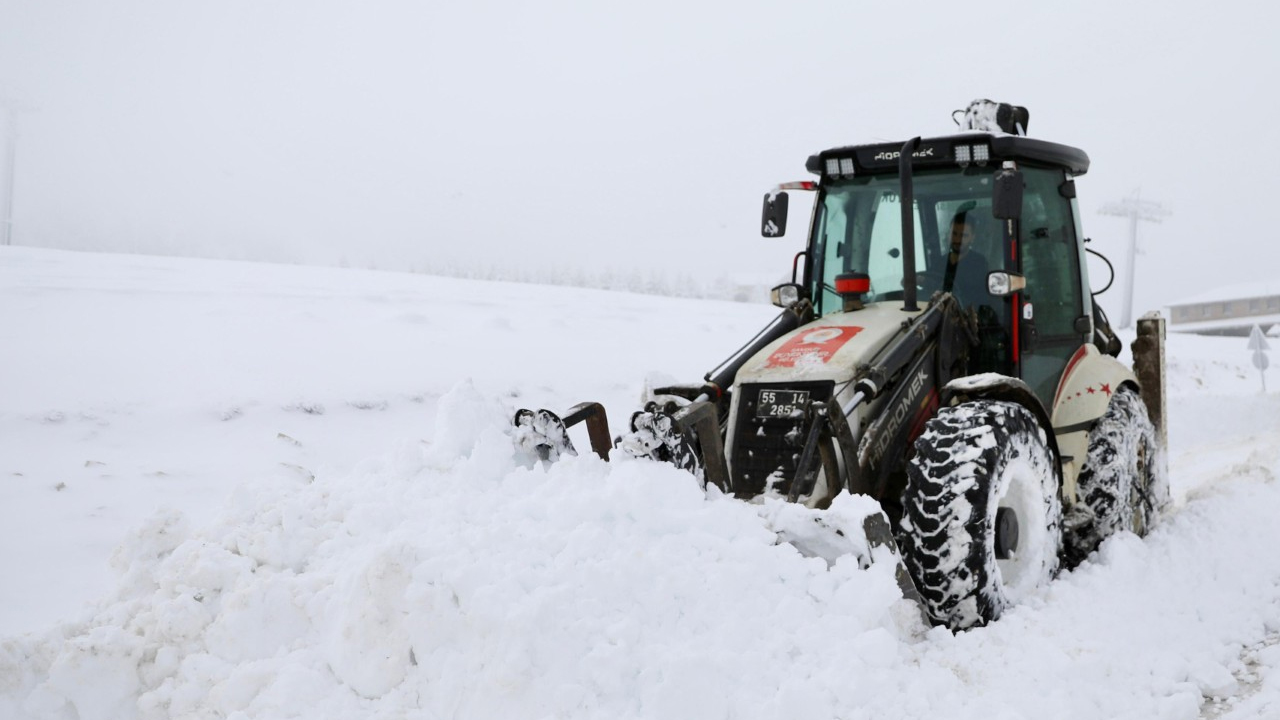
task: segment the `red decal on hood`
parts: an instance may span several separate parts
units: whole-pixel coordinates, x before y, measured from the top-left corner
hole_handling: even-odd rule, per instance
[[[793,337],[785,343],[769,357],[765,364],[765,368],[792,367],[814,364],[825,364],[846,343],[861,331],[863,327],[843,327],[823,326],[811,328]]]

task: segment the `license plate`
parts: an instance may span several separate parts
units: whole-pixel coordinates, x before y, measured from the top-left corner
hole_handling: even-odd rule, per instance
[[[758,398],[756,413],[757,418],[784,418],[803,414],[809,398],[809,391],[785,390],[760,390]]]

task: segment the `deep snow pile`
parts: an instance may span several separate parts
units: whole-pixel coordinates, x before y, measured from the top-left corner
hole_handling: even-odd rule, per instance
[[[376,272],[69,252],[0,247],[0,388],[0,547],[23,547],[22,553],[0,553],[0,636],[37,629],[78,614],[83,603],[105,594],[117,584],[107,560],[125,532],[141,523],[158,507],[178,508],[197,526],[213,520],[233,486],[283,475],[346,474],[358,463],[395,446],[432,436],[438,400],[465,377],[490,396],[532,407],[563,408],[586,398],[610,407],[614,428],[627,421],[647,372],[683,380],[699,377],[777,313],[770,305],[709,302]]]
[[[545,469],[517,467],[501,409],[465,384],[442,400],[436,439],[363,464],[352,475],[240,487],[220,520],[198,532],[174,512],[158,515],[125,541],[111,561],[122,576],[117,595],[87,623],[66,628],[40,651],[54,658],[47,669],[18,644],[5,645],[5,670],[25,667],[23,711],[42,717],[122,718],[137,709],[143,717],[223,717],[240,710],[261,717],[393,717],[412,705],[443,717],[504,717],[586,715],[674,717],[779,714],[826,683],[806,673],[787,682],[787,693],[759,684],[749,693],[737,687],[743,676],[763,678],[841,636],[887,651],[920,626],[915,610],[900,597],[889,562],[862,571],[852,554],[834,565],[803,557],[768,529],[802,523],[811,512],[779,501],[758,508],[721,497],[709,501],[685,472],[646,463],[607,464],[590,455]],[[874,679],[880,664],[874,653],[847,653],[841,670]],[[847,514],[851,532],[874,504],[849,497],[835,512]]]
[[[111,579],[92,606],[65,623],[0,640],[0,718],[690,717],[1268,718],[1280,713],[1280,563],[1274,519],[1280,512],[1280,396],[1249,388],[1225,341],[1171,338],[1178,393],[1170,412],[1175,509],[1150,538],[1116,537],[1080,568],[1058,579],[990,626],[958,635],[923,627],[900,595],[885,558],[862,569],[853,554],[831,565],[778,541],[810,525],[808,511],[781,503],[751,505],[704,492],[684,473],[648,462],[605,462],[585,454],[546,468],[521,466],[508,438],[512,395],[488,373],[505,371],[500,358],[551,379],[538,391],[556,408],[582,398],[578,386],[625,405],[643,379],[620,386],[616,367],[535,360],[565,356],[542,319],[595,328],[602,342],[631,354],[625,362],[685,374],[627,345],[635,335],[713,315],[725,319],[707,337],[749,318],[722,304],[606,296],[562,289],[523,302],[521,320],[498,329],[486,302],[509,290],[409,277],[253,266],[251,282],[237,265],[132,259],[128,271],[101,257],[24,251],[0,256],[0,272],[26,267],[0,286],[26,315],[0,314],[4,329],[31,348],[20,367],[34,387],[14,388],[18,408],[0,413],[7,440],[0,458],[7,521],[75,538],[93,518],[116,530]],[[279,360],[284,389],[253,375],[243,396],[201,392],[199,383],[150,387],[146,367],[112,366],[121,394],[86,382],[80,401],[38,368],[57,362],[87,373],[94,360],[40,348],[40,333],[93,304],[105,356],[145,355],[157,366],[184,356],[133,327],[151,294],[184,311],[170,332],[227,337],[225,327],[253,336],[258,360]],[[376,356],[395,350],[412,356],[386,360],[375,391],[359,385],[359,356],[312,352],[301,378],[290,375],[300,334],[273,325],[284,308],[313,325],[312,347],[350,331]],[[406,325],[447,326],[494,329],[468,337],[467,357],[443,356],[428,386],[412,385],[413,368],[436,361],[426,346],[404,336]],[[161,453],[183,433],[156,434],[166,423],[199,438],[164,460],[164,481],[140,462],[134,477],[111,448]],[[80,457],[103,457],[118,477],[81,477],[47,463],[49,453]],[[128,489],[127,502],[148,507],[143,523],[115,510],[94,479]],[[153,512],[144,491],[171,483],[191,495],[163,498],[176,508]],[[846,496],[836,508],[838,521],[851,530],[871,507]],[[191,291],[155,285],[185,272],[206,280]],[[73,567],[71,557],[34,544],[30,556]],[[387,419],[420,426],[400,436],[377,435]],[[5,580],[37,578],[7,555]],[[632,323],[590,324],[619,311],[636,313]],[[342,398],[372,400],[370,408],[333,409]],[[361,455],[344,438],[360,427]],[[29,486],[68,477],[66,489]],[[284,408],[328,404],[327,413]],[[48,274],[32,282],[31,261]],[[76,420],[92,404],[97,420]],[[46,422],[54,409],[72,420]]]
[[[197,530],[175,513],[160,513],[128,537],[111,560],[121,576],[118,590],[88,620],[2,645],[3,716],[16,718],[393,717],[421,709],[429,717],[1162,717],[1196,718],[1204,698],[1239,694],[1244,648],[1280,631],[1280,567],[1270,521],[1280,509],[1274,479],[1275,451],[1227,469],[1146,542],[1127,535],[1108,543],[1097,560],[1060,580],[991,627],[959,635],[922,628],[896,588],[887,561],[862,570],[851,557],[829,566],[776,541],[774,530],[803,519],[804,510],[778,503],[763,508],[704,494],[681,471],[637,461],[610,465],[587,455],[543,470],[518,467],[495,405],[465,384],[440,402],[442,431],[426,446],[408,445],[347,475],[240,486],[217,522]],[[850,526],[867,509],[846,497]]]

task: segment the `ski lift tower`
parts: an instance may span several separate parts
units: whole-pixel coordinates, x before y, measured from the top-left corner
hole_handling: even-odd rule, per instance
[[[13,187],[15,178],[14,167],[16,160],[16,112],[6,104],[0,102],[0,224],[0,243],[6,246],[11,244],[12,238]]]
[[[1135,190],[1131,195],[1119,201],[1106,204],[1098,211],[1102,214],[1129,217],[1129,235],[1127,253],[1128,264],[1127,269],[1127,283],[1122,315],[1119,328],[1129,328],[1132,324],[1132,309],[1138,224],[1139,219],[1159,223],[1172,212],[1159,203],[1140,199],[1140,190]]]
[[[0,245],[12,245],[16,154],[18,138],[18,115],[38,112],[38,109],[0,95]]]

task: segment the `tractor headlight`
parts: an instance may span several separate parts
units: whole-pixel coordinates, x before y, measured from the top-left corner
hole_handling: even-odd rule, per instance
[[[793,283],[787,283],[775,287],[771,289],[771,300],[773,305],[783,308],[788,308],[796,304],[800,300],[802,295],[800,286]]]
[[[999,297],[1006,297],[1024,289],[1026,285],[1025,277],[1019,274],[1000,271],[993,271],[988,274],[988,294]]]

